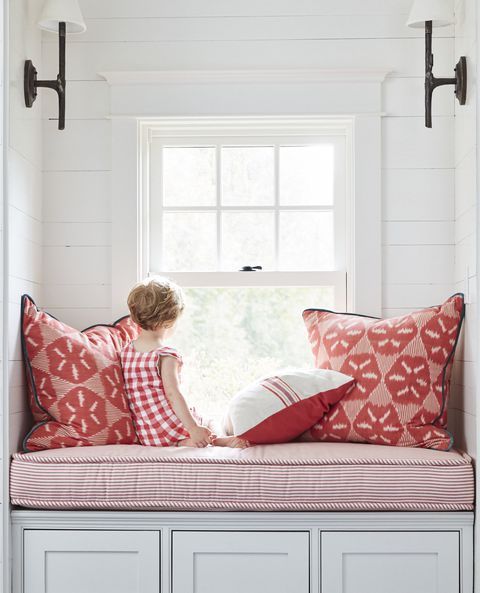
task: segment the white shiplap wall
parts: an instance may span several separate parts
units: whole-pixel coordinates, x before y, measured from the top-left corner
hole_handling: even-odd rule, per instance
[[[393,72],[384,85],[383,100],[387,116],[383,119],[384,269],[383,303],[386,314],[438,302],[451,292],[454,261],[454,208],[453,99],[450,89],[440,89],[436,92],[434,129],[427,133],[423,126],[423,32],[404,27],[411,0],[307,0],[205,1],[181,0],[177,2],[143,0],[133,3],[126,0],[80,0],[87,23],[87,34],[69,37],[67,66],[69,78],[66,133],[58,134],[52,121],[56,107],[53,95],[44,99],[44,133],[45,305],[68,322],[80,326],[110,318],[111,209],[116,206],[110,192],[111,124],[105,117],[109,112],[109,87],[96,73],[111,70],[298,68],[387,68]],[[453,28],[441,29],[435,39],[436,68],[449,72],[454,54]],[[42,51],[47,69],[56,72],[56,37],[46,34]],[[208,113],[210,108],[192,93],[192,111]],[[247,113],[256,113],[256,102],[249,97],[244,108]],[[152,108],[165,115],[161,103]]]
[[[450,418],[457,437],[458,444],[475,455],[477,446],[476,435],[476,374],[475,369],[477,358],[478,326],[476,243],[477,221],[477,190],[476,183],[477,161],[476,126],[476,90],[475,86],[477,58],[476,29],[476,0],[458,0],[456,4],[457,23],[455,33],[455,63],[461,55],[467,56],[469,86],[466,106],[456,105],[455,130],[455,262],[454,277],[455,289],[466,293],[467,304],[465,330],[459,346],[453,377],[452,401]]]
[[[5,251],[4,246],[5,231],[4,224],[4,208],[5,204],[4,187],[4,161],[6,157],[5,144],[5,72],[4,61],[9,52],[5,52],[5,42],[8,37],[5,30],[5,25],[8,15],[7,8],[3,3],[0,9],[0,63],[2,67],[0,77],[0,146],[2,157],[0,161],[0,257],[1,266],[0,271],[0,300],[3,316],[5,298],[3,276]],[[5,374],[5,368],[3,318],[0,333],[0,366],[1,370],[0,395],[0,401],[4,401],[6,379]],[[6,514],[8,491],[3,482],[0,497],[0,541],[4,550],[4,538],[9,531],[3,528],[3,518]],[[6,438],[6,433],[4,428],[5,412],[2,405],[0,429],[1,434],[0,443],[0,465],[2,469],[2,481],[8,470],[4,454]],[[3,552],[0,556],[0,592],[6,591],[3,580],[5,560]]]
[[[25,59],[32,59],[41,74],[42,57],[41,34],[36,24],[42,4],[41,0],[10,0],[9,80],[9,133],[7,173],[8,187],[8,268],[7,272],[8,292],[9,374],[10,451],[18,450],[20,436],[25,426],[25,386],[20,341],[20,298],[23,293],[27,293],[41,302],[42,258],[42,142],[41,97],[30,110],[25,108],[23,96],[23,69]]]
[[[37,101],[33,109],[27,110],[24,105],[23,94],[23,68],[25,59],[32,59],[41,74],[42,48],[40,31],[36,25],[42,0],[10,0],[5,3],[8,14],[8,63],[5,71],[8,75],[8,90],[6,94],[8,113],[8,122],[6,126],[5,218],[6,257],[4,261],[4,327],[7,348],[4,386],[9,397],[3,398],[5,461],[8,465],[9,453],[19,450],[23,435],[31,422],[26,403],[24,375],[20,344],[20,298],[22,293],[28,292],[36,299],[41,300],[42,260],[42,140],[41,101]],[[9,551],[8,504],[4,514],[4,556],[8,558]],[[4,591],[10,591],[9,571],[4,570]],[[4,470],[4,491],[8,492],[8,466]]]
[[[459,446],[467,450],[477,461],[478,433],[479,428],[476,405],[478,387],[477,378],[479,326],[478,310],[477,239],[478,227],[478,196],[477,179],[478,175],[477,116],[478,92],[476,88],[478,57],[477,32],[478,9],[476,0],[457,0],[455,9],[457,20],[455,32],[455,63],[462,54],[467,58],[469,83],[466,106],[456,106],[455,131],[455,284],[456,290],[465,291],[467,296],[466,323],[454,369],[450,420]],[[476,541],[476,575],[480,575],[479,529],[477,524],[475,537]],[[479,483],[477,464],[477,493]],[[480,576],[475,576],[475,581],[479,582]]]

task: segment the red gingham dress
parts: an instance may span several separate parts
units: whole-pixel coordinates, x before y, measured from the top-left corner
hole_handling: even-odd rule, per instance
[[[169,356],[178,360],[181,368],[182,359],[179,353],[172,348],[166,346],[144,353],[135,350],[132,342],[121,351],[121,359],[127,394],[139,442],[143,445],[152,446],[171,446],[190,436],[171,406],[165,393],[158,365],[160,356]]]

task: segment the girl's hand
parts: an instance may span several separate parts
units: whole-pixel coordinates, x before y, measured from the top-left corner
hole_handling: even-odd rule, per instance
[[[194,444],[195,447],[205,447],[212,443],[213,436],[211,431],[208,428],[201,426],[196,425],[190,432],[190,438]]]

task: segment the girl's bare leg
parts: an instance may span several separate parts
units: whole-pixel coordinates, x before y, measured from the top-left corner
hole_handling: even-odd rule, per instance
[[[194,441],[190,438],[186,438],[181,440],[176,443],[176,446],[180,447],[182,446],[189,447],[202,448],[205,446],[203,445],[196,445]]]
[[[238,437],[232,436],[228,436],[224,437],[218,437],[213,440],[212,444],[215,446],[237,448],[246,448],[250,446],[250,443],[246,440]]]

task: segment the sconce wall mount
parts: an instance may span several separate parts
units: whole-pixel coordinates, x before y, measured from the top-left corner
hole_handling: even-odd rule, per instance
[[[38,88],[48,88],[53,90],[57,93],[59,114],[58,119],[58,129],[62,131],[65,127],[66,56],[66,33],[83,33],[86,28],[77,0],[46,0],[39,22],[39,27],[47,31],[58,32],[59,40],[59,68],[57,77],[53,80],[39,80],[37,71],[31,60],[26,60],[24,67],[24,92],[25,106],[31,109],[37,97]]]
[[[432,98],[433,92],[438,86],[454,85],[455,96],[461,105],[465,105],[466,101],[467,85],[467,69],[466,56],[461,56],[454,69],[455,76],[450,78],[438,78],[434,76],[433,71],[434,56],[432,50],[432,21],[426,21],[425,24],[425,125],[428,129],[432,127]]]
[[[66,87],[65,70],[65,54],[66,26],[66,22],[59,22],[59,72],[55,80],[38,80],[37,75],[37,71],[31,60],[26,60],[24,68],[24,94],[26,107],[32,107],[36,99],[38,88],[50,88],[57,92],[59,109],[58,129],[62,131],[65,127],[65,91]]]
[[[462,106],[466,103],[467,93],[467,64],[465,56],[461,56],[454,70],[454,77],[440,78],[435,77],[433,73],[434,58],[432,48],[432,32],[434,26],[447,26],[455,23],[453,0],[415,0],[412,6],[408,20],[406,25],[416,28],[425,28],[425,127],[432,128],[432,96],[435,89],[440,86],[453,85],[457,99]]]

